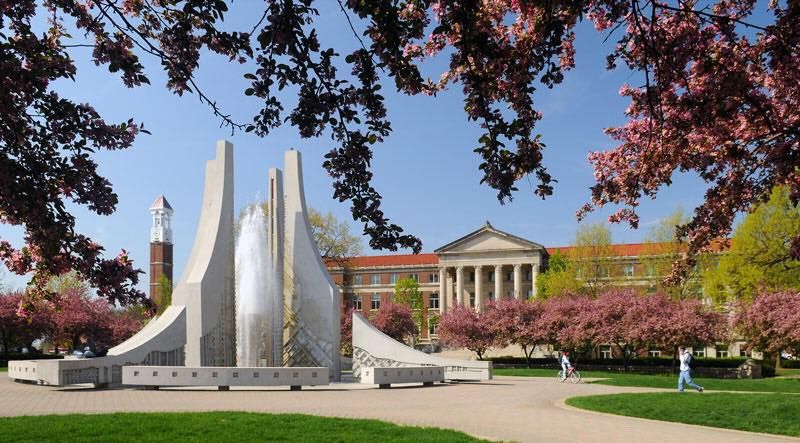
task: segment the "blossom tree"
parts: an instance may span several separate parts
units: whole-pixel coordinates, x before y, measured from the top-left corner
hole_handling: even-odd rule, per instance
[[[526,364],[530,367],[530,358],[536,346],[546,344],[546,335],[541,323],[545,308],[544,303],[534,301],[528,302],[517,299],[501,299],[487,305],[485,314],[487,321],[494,333],[498,345],[503,346],[510,344],[518,345],[522,350],[526,360]]]
[[[741,304],[737,310],[732,323],[736,331],[746,338],[748,346],[772,354],[776,355],[776,366],[780,368],[780,352],[788,351],[795,355],[800,355],[800,292],[775,292],[773,293],[763,293],[756,297],[752,304]]]
[[[679,237],[687,237],[689,257],[705,248],[714,239],[728,234],[736,214],[768,199],[774,185],[788,185],[795,205],[800,201],[800,156],[798,152],[800,121],[800,74],[798,70],[800,38],[797,28],[800,5],[795,2],[771,2],[765,7],[764,3],[718,0],[704,3],[655,1],[645,2],[633,1],[598,5],[593,21],[599,30],[622,24],[627,29],[609,59],[610,66],[619,62],[644,74],[644,86],[622,86],[620,94],[631,99],[626,125],[606,130],[619,145],[612,150],[590,154],[597,184],[593,186],[591,202],[580,213],[609,204],[625,205],[610,218],[615,221],[626,221],[635,227],[639,221],[635,210],[642,197],[655,197],[660,188],[670,184],[676,171],[693,171],[709,185],[703,203],[697,208],[691,221],[679,227]],[[694,263],[688,258],[673,268],[676,277],[689,271]],[[800,259],[800,236],[794,235],[791,249],[794,259]],[[754,16],[759,13],[767,19],[757,24]]]
[[[103,298],[90,295],[85,287],[72,287],[61,293],[50,303],[51,307],[46,310],[40,309],[36,310],[37,315],[42,311],[49,311],[50,322],[45,332],[46,337],[57,346],[64,344],[72,349],[79,349],[81,345],[81,336],[85,338],[98,349],[112,347],[122,342],[140,330],[147,318],[151,315],[151,311],[134,306],[123,309],[115,309]]]
[[[241,14],[256,20],[239,28],[224,22],[232,2],[196,0],[125,1],[103,0],[0,0],[0,85],[0,165],[0,221],[24,228],[26,246],[0,242],[0,257],[14,273],[35,273],[29,292],[33,299],[49,297],[44,285],[48,278],[74,268],[111,302],[147,302],[136,288],[138,273],[127,254],[105,258],[102,247],[77,231],[67,203],[75,203],[104,216],[113,212],[118,200],[108,180],[98,173],[94,152],[129,149],[144,127],[135,119],[108,123],[91,105],[59,96],[53,84],[78,79],[73,53],[91,48],[91,59],[132,88],[151,83],[142,57],[152,58],[166,73],[166,88],[178,95],[193,93],[228,128],[265,136],[287,122],[303,137],[331,137],[323,167],[333,179],[333,199],[350,202],[352,218],[363,226],[372,248],[421,250],[421,241],[390,221],[381,206],[382,197],[373,184],[371,162],[374,148],[392,133],[381,88],[388,81],[401,93],[434,95],[454,83],[464,92],[466,117],[482,129],[476,146],[467,147],[478,155],[482,182],[495,190],[501,203],[511,200],[520,180],[536,179],[532,193],[543,198],[553,193],[553,179],[543,163],[544,138],[534,130],[542,116],[533,102],[537,87],[554,88],[575,65],[575,26],[586,17],[601,34],[620,30],[616,47],[608,57],[610,70],[620,63],[636,73],[641,84],[621,87],[621,94],[630,98],[627,124],[607,131],[620,144],[613,150],[590,154],[596,180],[591,200],[579,213],[609,204],[624,205],[611,219],[639,225],[635,210],[643,196],[654,197],[677,171],[694,171],[711,187],[691,222],[681,227],[689,242],[690,256],[730,229],[735,214],[766,198],[774,185],[789,185],[793,202],[800,201],[798,134],[800,126],[800,82],[797,22],[800,6],[796,1],[772,2],[761,12],[762,3],[725,0],[698,3],[671,1],[580,0],[571,2],[418,0],[399,2],[376,0],[317,2],[310,0],[271,1]],[[259,108],[244,119],[225,110],[195,79],[202,58],[218,56],[243,65],[242,90]],[[354,34],[350,48],[332,48],[320,39],[316,28],[321,4]],[[426,78],[420,66],[433,57],[447,57],[448,69],[435,79]],[[800,237],[793,238],[792,255],[800,258]],[[677,276],[691,264],[689,259],[674,269]],[[755,12],[766,19],[756,24]]]
[[[593,302],[590,297],[575,294],[547,299],[544,312],[542,316],[542,328],[546,338],[546,342],[561,350],[573,350],[579,353],[588,353],[596,343],[596,331],[587,312],[593,309]]]
[[[475,353],[481,361],[488,349],[496,345],[497,340],[487,315],[478,313],[466,306],[457,306],[441,316],[437,328],[437,333],[441,342],[447,344],[465,348]]]
[[[398,341],[403,342],[405,338],[415,333],[415,324],[412,315],[411,309],[407,306],[391,302],[387,303],[383,303],[375,316],[370,321],[373,325],[384,333]]]
[[[351,356],[353,351],[352,338],[352,329],[353,321],[352,319],[354,310],[352,306],[347,306],[344,313],[341,317],[340,322],[340,351],[342,355]]]
[[[726,319],[722,314],[694,299],[672,301],[663,295],[649,296],[649,307],[651,314],[641,326],[647,331],[648,341],[655,346],[673,350],[676,357],[678,346],[693,346],[706,345],[726,340],[729,336]]]
[[[31,344],[35,339],[43,337],[48,327],[50,319],[50,313],[45,310],[38,312],[34,315],[23,318],[17,315],[18,308],[23,299],[23,294],[20,292],[8,292],[0,294],[0,344],[2,344],[4,356],[7,357],[10,350],[15,347],[20,346],[30,348]]]
[[[658,315],[660,313],[650,311],[650,304],[645,296],[640,295],[633,289],[612,289],[605,292],[592,302],[592,308],[583,311],[582,323],[589,326],[592,330],[592,336],[596,342],[614,344],[621,352],[624,368],[627,370],[631,358],[635,356],[640,350],[647,348],[652,337],[644,327],[651,316]]]

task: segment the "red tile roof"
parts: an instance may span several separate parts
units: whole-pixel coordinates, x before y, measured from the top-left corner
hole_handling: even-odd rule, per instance
[[[435,265],[439,263],[438,255],[431,253],[421,253],[416,255],[412,254],[382,255],[370,256],[361,256],[344,259],[345,265],[352,267],[378,267],[420,265]],[[341,265],[340,261],[336,261],[328,260],[327,265],[332,267],[336,267]]]
[[[658,250],[658,244],[636,243],[632,244],[618,244],[610,245],[611,253],[614,256],[636,256],[641,255],[644,253],[651,253],[655,250]],[[571,251],[575,250],[576,246],[564,246],[560,247],[548,247],[546,248],[549,254],[559,253],[563,255],[569,255]]]
[[[669,243],[633,243],[631,244],[614,244],[609,246],[611,249],[611,255],[616,256],[633,256],[648,255],[674,252],[674,245]],[[721,252],[729,247],[729,240],[718,240],[712,242],[708,249],[713,252]],[[577,247],[574,246],[566,246],[562,247],[550,247],[546,248],[549,254],[562,253],[560,254],[567,255]],[[681,251],[686,251],[686,244],[681,244],[678,249]]]
[[[354,257],[338,261],[334,260],[326,260],[326,265],[332,268],[339,267],[343,264],[349,267],[359,268],[370,267],[389,267],[423,265],[435,265],[439,263],[439,256],[434,253],[422,253],[417,255],[411,254],[379,255]],[[613,256],[635,256],[661,253],[661,244],[633,243],[631,244],[617,244],[611,245]],[[575,246],[565,246],[563,247],[546,247],[547,252],[552,255],[557,252],[567,255]],[[713,243],[710,249],[715,252],[727,249],[728,244],[727,240]],[[673,252],[672,245],[662,251],[665,252]]]

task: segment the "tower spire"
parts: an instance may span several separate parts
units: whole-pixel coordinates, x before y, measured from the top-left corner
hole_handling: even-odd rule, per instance
[[[159,306],[159,312],[162,304],[169,304],[169,300],[164,300],[164,294],[162,294],[161,281],[164,276],[172,286],[173,252],[171,218],[174,210],[164,196],[160,195],[149,208],[152,219],[150,242],[150,299]]]

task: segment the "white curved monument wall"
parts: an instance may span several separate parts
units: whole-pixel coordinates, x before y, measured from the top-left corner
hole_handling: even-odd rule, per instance
[[[304,191],[300,152],[291,150],[285,153],[284,187],[285,235],[284,241],[285,285],[284,296],[287,310],[284,349],[287,366],[325,366],[330,368],[335,380],[339,378],[340,370],[339,345],[340,341],[340,300],[338,287],[333,283],[322,260],[314,239],[308,219]]]
[[[87,359],[46,360],[11,362],[8,375],[12,378],[58,385],[86,383],[105,384],[121,383],[121,366],[135,364],[167,366],[233,366],[235,362],[233,287],[233,146],[225,141],[218,141],[215,159],[207,162],[201,215],[195,240],[184,274],[173,292],[173,304],[158,317],[151,320],[143,329],[121,344],[109,350],[107,356]]]
[[[233,211],[233,144],[223,140],[217,142],[216,158],[206,163],[203,203],[197,231],[187,266],[173,294],[173,304],[187,306],[186,328],[185,365],[190,366],[235,366],[234,273]]]
[[[352,332],[353,348],[353,375],[359,378],[362,368],[374,366],[379,367],[430,366],[441,366],[445,368],[445,379],[475,381],[492,379],[492,366],[490,361],[455,360],[435,356],[418,351],[399,342],[385,334],[376,328],[359,313],[353,312]]]

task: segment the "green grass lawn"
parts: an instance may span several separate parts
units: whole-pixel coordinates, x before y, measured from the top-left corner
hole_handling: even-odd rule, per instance
[[[308,441],[346,442],[355,441],[428,442],[473,442],[482,441],[457,431],[421,427],[401,426],[375,420],[330,418],[296,414],[269,414],[238,412],[208,412],[204,413],[118,413],[114,414],[29,416],[0,419],[0,436],[13,436],[14,442],[66,441],[73,442],[121,442],[134,441],[167,442],[182,441],[203,442],[226,441],[234,442],[247,441],[269,441],[274,440],[291,442]]]
[[[784,368],[777,370],[777,374],[775,375],[782,376],[800,376],[800,369],[782,369]]]
[[[741,430],[795,436],[800,436],[800,399],[797,395],[783,394],[693,393],[643,393],[639,394],[619,394],[570,398],[565,402],[569,405],[579,408],[628,416]],[[687,429],[687,439],[691,439],[691,431]]]
[[[6,372],[8,371],[8,367],[0,367],[0,372]]]
[[[800,379],[775,379],[771,378],[761,379],[725,379],[695,378],[695,382],[710,390],[761,392],[771,392],[800,393]],[[599,371],[581,371],[581,375],[585,378],[606,378],[595,383],[617,386],[626,386],[647,387],[671,389],[677,389],[677,375],[647,375]],[[494,369],[493,374],[500,376],[504,375],[517,376],[548,377],[555,378],[558,369]]]

